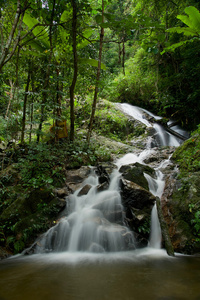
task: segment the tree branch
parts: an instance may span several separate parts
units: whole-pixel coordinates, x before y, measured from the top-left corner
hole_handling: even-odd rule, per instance
[[[9,49],[11,45],[13,38],[15,32],[18,24],[21,13],[21,9],[20,0],[18,0],[17,3],[17,8],[14,21],[13,25],[11,30],[6,44],[3,50],[2,55],[0,59],[0,72],[2,68],[4,64],[4,63],[9,51]]]

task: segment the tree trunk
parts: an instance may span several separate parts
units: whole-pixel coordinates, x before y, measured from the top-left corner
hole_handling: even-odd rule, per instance
[[[169,256],[174,256],[174,251],[169,234],[168,228],[163,215],[161,206],[160,201],[161,200],[157,197],[156,201],[158,216],[160,223],[162,234],[165,246],[165,248]]]
[[[59,80],[59,67],[57,62],[57,71],[56,69],[57,74],[57,78],[56,95],[56,102],[55,117],[55,141],[57,142],[59,139],[58,133],[59,131],[59,126],[61,119],[61,113],[62,115],[61,107],[62,95],[61,93],[63,89],[63,84],[61,83],[60,85]]]
[[[74,68],[73,80],[72,81],[70,88],[70,141],[73,141],[74,139],[74,124],[75,120],[74,109],[74,92],[78,74],[78,70],[77,53],[77,11],[76,0],[72,0],[73,13],[72,28],[73,49]]]
[[[96,79],[96,82],[94,95],[92,109],[89,126],[87,137],[87,141],[89,145],[92,131],[92,129],[93,124],[96,108],[97,103],[98,89],[100,77],[101,67],[101,62],[102,52],[103,44],[104,32],[104,28],[102,27],[101,26],[100,39],[99,53],[98,64]],[[104,21],[104,0],[102,0],[102,24]]]
[[[39,143],[42,130],[43,123],[45,118],[44,119],[45,110],[45,106],[47,98],[47,89],[49,85],[50,67],[51,62],[53,54],[53,49],[52,36],[53,18],[54,18],[55,2],[57,0],[54,0],[53,3],[53,7],[51,15],[51,21],[49,37],[50,43],[50,54],[47,69],[44,84],[44,90],[42,94],[41,112],[40,124],[39,125],[37,136],[37,143]]]
[[[9,96],[9,100],[6,112],[5,117],[7,120],[8,115],[11,102],[13,98],[13,90],[14,84],[11,79],[10,81],[9,79],[10,87],[11,87]]]
[[[25,93],[24,100],[23,111],[22,126],[21,139],[21,143],[24,143],[25,128],[26,120],[26,110],[28,95],[29,87],[31,76],[31,64],[29,60],[29,64],[28,75],[26,84]]]
[[[125,36],[123,36],[122,49],[122,63],[123,73],[125,76]]]

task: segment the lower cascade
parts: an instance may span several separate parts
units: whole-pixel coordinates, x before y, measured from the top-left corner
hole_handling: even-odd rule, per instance
[[[126,227],[124,223],[123,208],[121,202],[121,197],[118,190],[119,174],[116,170],[112,175],[108,189],[104,191],[98,192],[99,183],[98,178],[94,171],[83,183],[83,186],[89,186],[90,189],[87,195],[80,195],[81,189],[77,190],[74,194],[70,196],[70,201],[69,206],[70,214],[66,217],[62,218],[57,225],[48,230],[42,238],[37,244],[35,253],[48,252],[54,252],[67,251],[74,252],[78,251],[97,252],[113,252],[134,249],[134,237],[132,232]]]
[[[146,166],[145,161],[146,157],[151,153],[152,147],[169,146],[175,146],[180,145],[180,140],[176,137],[167,132],[160,126],[152,125],[143,115],[149,113],[151,118],[153,117],[157,120],[158,118],[145,110],[125,104],[121,104],[121,109],[130,115],[142,122],[148,127],[154,128],[154,143],[151,136],[147,142],[147,149],[145,149],[138,154],[133,153],[129,153],[115,162],[115,167],[110,176],[106,175],[102,182],[100,174],[102,170],[98,168],[91,168],[91,174],[83,183],[81,187],[68,197],[67,201],[67,205],[56,225],[49,229],[44,235],[39,238],[29,250],[25,250],[25,253],[76,252],[102,253],[107,252],[115,252],[131,250],[137,248],[137,243],[133,228],[129,229],[127,218],[122,202],[120,186],[121,181],[121,167],[133,164],[141,164]],[[154,175],[147,174],[144,170],[143,175],[148,184],[148,192],[154,199],[161,197],[164,189],[164,179],[161,170],[168,165],[170,159],[165,159],[154,170]],[[157,213],[156,200],[152,205],[151,222],[151,227],[149,236],[148,247],[157,249],[161,248],[162,235]],[[140,210],[140,205],[133,209]],[[132,213],[132,206],[129,211]]]

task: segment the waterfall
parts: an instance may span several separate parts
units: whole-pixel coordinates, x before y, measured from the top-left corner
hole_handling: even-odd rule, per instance
[[[36,253],[49,252],[75,252],[79,251],[90,252],[113,252],[122,251],[134,248],[134,238],[133,234],[124,224],[123,208],[121,202],[121,197],[118,189],[119,173],[115,170],[111,176],[111,181],[107,190],[102,191],[98,191],[98,178],[94,173],[84,182],[83,186],[89,183],[91,187],[87,195],[79,195],[81,188],[72,195],[70,197],[70,207],[71,213],[67,216],[61,219],[57,225],[48,230],[42,238],[37,244],[36,249]]]
[[[118,104],[122,110],[127,114],[133,117],[148,127],[152,127],[155,131],[155,133],[153,137],[156,143],[153,143],[160,147],[167,146],[171,146],[178,147],[182,141],[178,138],[165,130],[160,124],[156,123],[152,123],[146,119],[146,115],[155,120],[163,119],[157,116],[146,110],[138,107],[124,103],[122,104]],[[156,178],[152,178],[149,174],[144,174],[144,175],[148,182],[149,187],[149,191],[155,196],[161,198],[164,188],[165,182],[163,177],[164,177],[160,169],[166,167],[169,163],[169,159],[164,160],[156,170]],[[161,238],[162,238],[160,225],[158,217],[156,203],[155,204],[152,210],[151,219],[151,226],[149,244],[150,247],[158,249],[161,247]],[[131,154],[129,153],[119,160],[118,164],[121,165],[124,163],[133,163],[137,161],[142,163],[146,156],[151,150],[152,139],[151,137],[147,143],[147,149],[143,150],[139,155]],[[168,124],[173,130],[178,133],[185,137],[188,137],[188,133],[181,129],[178,125],[172,127],[170,126],[171,122],[169,120]]]
[[[157,212],[157,207],[155,202],[151,215],[151,225],[150,232],[149,247],[157,249],[160,249],[161,247],[161,241],[162,237],[160,225]],[[163,192],[164,186],[163,173],[162,175],[161,171],[158,170],[156,171],[157,179],[152,178],[151,176],[145,173],[144,174],[144,175],[147,180],[149,185],[149,189],[152,194],[160,198]]]
[[[143,164],[147,156],[152,153],[151,143],[147,141],[147,148],[143,150],[138,154],[132,153],[128,153],[114,163],[118,169],[115,169],[110,176],[110,181],[106,189],[100,185],[97,173],[93,170],[88,178],[84,181],[82,186],[73,194],[68,197],[68,203],[66,215],[60,219],[56,225],[51,228],[36,242],[34,251],[35,253],[62,252],[68,252],[72,253],[79,252],[96,252],[98,253],[123,251],[135,249],[135,242],[133,234],[125,224],[124,219],[124,213],[119,190],[119,181],[120,175],[119,170],[121,166],[131,164],[138,162]],[[167,132],[158,124],[153,124],[145,118],[148,115],[156,120],[161,119],[146,110],[126,104],[118,104],[125,113],[133,117],[148,127],[153,127],[156,132],[153,137],[156,141],[158,146],[178,146],[181,142],[178,138]],[[155,170],[155,174],[153,177],[145,173],[144,174],[149,186],[149,191],[155,196],[161,198],[164,188],[164,177],[161,170],[168,165],[169,159],[161,162],[159,166]],[[161,245],[161,231],[157,213],[156,203],[152,209],[151,220],[151,230],[149,242],[150,247],[159,249]],[[87,194],[82,193],[82,188],[87,185],[90,188]]]
[[[149,247],[157,249],[160,249],[161,247],[161,241],[162,237],[160,225],[157,212],[157,208],[156,204],[155,204],[152,210],[151,219],[151,227],[149,243]]]
[[[162,117],[158,116],[155,115],[147,110],[144,109],[136,106],[133,106],[129,104],[124,103],[122,104],[118,104],[118,105],[122,111],[135,119],[139,121],[148,127],[150,127],[154,128],[155,132],[154,138],[158,146],[173,146],[177,147],[181,144],[181,140],[165,130],[160,124],[156,123],[152,123],[145,117],[149,116],[150,120],[152,118],[156,121],[162,119]],[[171,127],[175,132],[180,133],[183,137],[188,137],[188,133],[180,128],[178,125]],[[167,123],[169,124],[172,122],[170,121]]]

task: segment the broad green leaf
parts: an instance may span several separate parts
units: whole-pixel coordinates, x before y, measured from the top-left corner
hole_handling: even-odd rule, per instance
[[[193,6],[189,6],[184,10],[185,12],[188,16],[182,15],[178,15],[177,18],[181,20],[184,23],[190,28],[195,30],[200,33],[200,14],[198,10],[194,7]]]
[[[38,20],[32,17],[27,13],[25,13],[23,20],[23,22],[27,25],[29,29],[31,29],[36,25],[38,24],[38,26],[33,29],[33,31],[32,31],[36,38],[48,49],[50,48],[49,38],[47,30],[45,26],[39,25],[40,23],[39,24]]]
[[[181,34],[182,33],[187,36],[197,36],[198,34],[195,30],[187,27],[172,27],[174,28],[170,28],[165,31],[173,33],[176,32]]]
[[[79,62],[81,64],[89,64],[89,65],[94,67],[98,67],[98,61],[94,59],[80,59]],[[106,66],[102,63],[101,64],[101,69],[106,70]]]
[[[62,22],[66,22],[70,20],[72,16],[71,17],[71,13],[72,9],[70,4],[66,4],[66,7],[69,8],[65,10],[62,14],[60,18],[61,23]]]
[[[189,17],[184,15],[178,15],[177,18],[179,19],[189,27],[192,27],[192,23]]]
[[[81,49],[87,46],[87,45],[91,42],[86,39],[89,39],[92,34],[93,34],[93,30],[89,29],[90,30],[86,30],[82,33],[83,39],[79,44],[78,42],[77,48],[80,49]]]
[[[185,13],[187,13],[188,14],[190,19],[192,23],[192,27],[198,31],[200,35],[200,13],[195,7],[191,6],[190,6],[185,9]]]
[[[70,35],[68,34],[67,34],[66,30],[64,28],[60,27],[59,29],[59,33],[63,43],[65,43],[67,39],[67,37]]]
[[[173,51],[177,48],[183,45],[184,45],[189,42],[193,42],[195,40],[193,39],[189,40],[182,41],[178,43],[176,43],[170,46],[165,48],[161,53],[161,55],[168,51]]]
[[[33,40],[31,40],[27,39],[28,46],[29,45],[32,47],[36,50],[37,50],[42,53],[47,50],[45,46],[44,48],[44,44],[43,46],[39,41]],[[26,42],[26,39],[25,40]]]

